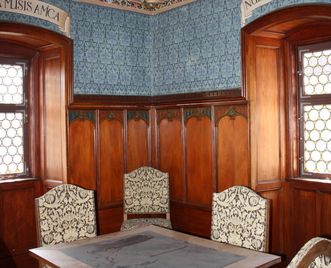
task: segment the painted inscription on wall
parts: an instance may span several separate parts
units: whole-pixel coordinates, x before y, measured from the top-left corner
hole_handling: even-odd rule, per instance
[[[273,0],[242,0],[241,5],[241,14],[242,12],[241,20],[242,26],[244,26],[247,18],[249,18],[252,14],[253,10],[263,5],[272,1]]]
[[[22,14],[35,17],[46,20],[57,25],[62,31],[69,35],[70,27],[70,19],[68,14],[62,10],[54,6],[44,2],[37,0],[0,0],[0,11],[4,11]]]

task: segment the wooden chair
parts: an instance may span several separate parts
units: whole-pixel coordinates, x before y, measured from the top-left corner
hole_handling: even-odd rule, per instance
[[[331,268],[331,240],[319,237],[315,237],[308,241],[299,251],[295,256],[287,267],[288,268]]]
[[[164,173],[151,167],[141,167],[129,173],[124,175],[124,220],[120,230],[127,230],[152,224],[171,229],[172,228],[170,219],[169,198],[169,178],[168,173]],[[167,218],[140,218],[128,219],[128,214],[165,214]]]
[[[53,245],[62,242],[69,242],[85,238],[95,237],[97,228],[96,225],[96,215],[94,195],[94,191],[90,190],[86,190],[74,185],[68,184],[63,184],[53,188],[40,197],[35,199],[37,224],[38,241],[40,246]]]
[[[270,207],[269,200],[263,198],[249,188],[242,186],[234,186],[222,192],[213,194],[212,209],[211,239],[217,241],[251,249],[266,252],[268,251],[269,219]]]

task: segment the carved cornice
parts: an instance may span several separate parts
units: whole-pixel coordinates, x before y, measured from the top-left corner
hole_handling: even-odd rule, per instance
[[[127,119],[128,121],[133,120],[144,120],[148,126],[149,124],[149,112],[147,111],[131,111],[130,109],[127,113]]]
[[[68,114],[69,120],[69,125],[72,121],[79,120],[88,120],[95,124],[95,113],[94,111],[84,110],[69,110]]]
[[[111,120],[116,120],[123,124],[123,115],[122,111],[100,111],[100,116],[99,114],[100,121],[106,120],[113,121]]]
[[[170,106],[174,104],[181,104],[204,103],[213,103],[229,101],[241,101],[245,100],[241,95],[241,88],[235,88],[231,89],[213,91],[192,93],[174,94],[169,95],[149,96],[122,96],[100,95],[74,95],[74,101],[70,105],[71,108],[80,107],[104,107],[115,106],[126,107],[143,107],[158,106],[165,105]]]
[[[246,105],[244,106],[239,106],[221,107],[222,108],[217,107],[215,110],[215,125],[217,126],[219,121],[223,118],[225,117],[229,117],[231,121],[232,120],[236,120],[234,119],[238,116],[241,116],[247,119],[247,109]]]
[[[169,121],[174,121],[172,120],[176,119],[180,120],[181,118],[181,114],[179,109],[169,109],[165,110],[159,110],[158,113],[158,124],[160,124],[160,123],[163,119],[167,119]]]
[[[198,108],[186,109],[184,111],[184,121],[186,124],[188,120],[193,117],[198,117],[196,118],[201,119],[203,117],[209,117],[207,118],[211,119],[211,108],[209,107],[202,107]]]

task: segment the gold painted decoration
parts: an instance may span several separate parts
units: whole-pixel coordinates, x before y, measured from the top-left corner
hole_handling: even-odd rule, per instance
[[[126,10],[149,15],[155,15],[190,3],[197,0],[75,0],[78,2],[98,5],[117,9]]]
[[[111,121],[112,120],[116,120],[123,124],[123,115],[121,111],[100,111],[100,117],[99,115],[100,121],[107,120]]]
[[[198,108],[186,109],[184,112],[184,119],[185,123],[192,117],[197,117],[195,118],[201,119],[202,117],[206,117],[210,119],[211,119],[211,108],[209,107],[200,107],[202,108]]]
[[[148,111],[128,111],[127,114],[127,119],[128,121],[133,120],[137,120],[135,121],[141,120],[145,121],[148,126],[149,124],[149,115]]]
[[[231,121],[232,120],[235,120],[237,116],[241,116],[247,119],[247,107],[243,105],[239,105],[241,106],[220,107],[216,107],[215,112],[215,123],[216,127],[217,127],[220,120],[225,117],[229,117]]]
[[[179,119],[181,118],[180,111],[179,109],[169,109],[165,110],[160,110],[158,113],[158,123],[160,123],[163,119],[167,119],[169,121],[173,121],[175,119]]]
[[[62,32],[63,32],[68,36],[70,36],[70,18],[68,13],[53,5],[37,0],[0,0],[0,11],[10,12],[15,13],[26,15],[42,19],[50,22],[58,26]]]

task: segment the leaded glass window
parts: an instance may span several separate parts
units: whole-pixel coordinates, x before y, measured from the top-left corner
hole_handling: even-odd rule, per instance
[[[302,79],[299,79],[300,89],[299,100],[300,116],[299,120],[300,128],[300,167],[301,175],[306,176],[326,178],[331,176],[331,43],[315,44],[299,48],[299,75]]]
[[[0,59],[0,178],[17,177],[27,175],[28,170],[27,163],[27,154],[26,150],[27,146],[27,106],[25,90],[26,86],[25,81],[26,64],[10,60]]]

